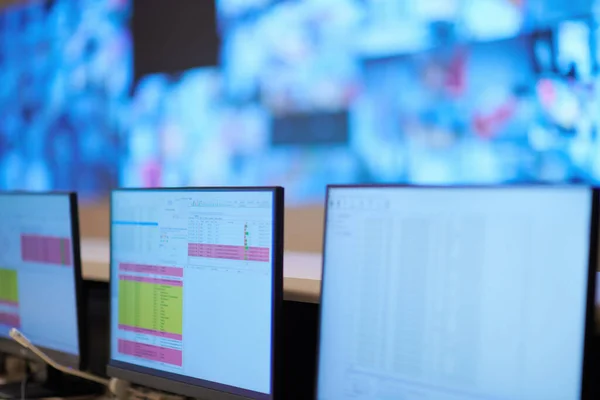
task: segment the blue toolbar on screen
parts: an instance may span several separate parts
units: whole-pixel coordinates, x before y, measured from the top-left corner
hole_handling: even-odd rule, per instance
[[[8,338],[8,334],[11,328],[18,328],[36,346],[79,356],[79,336],[77,310],[76,277],[73,244],[72,228],[70,199],[68,195],[11,195],[0,194],[0,279],[0,337]]]

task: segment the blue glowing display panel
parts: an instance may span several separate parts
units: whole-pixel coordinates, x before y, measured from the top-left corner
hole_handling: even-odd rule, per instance
[[[10,8],[0,16],[0,76],[5,84],[0,92],[0,189],[77,189],[87,198],[104,194],[113,186],[141,187],[199,185],[284,185],[290,203],[321,202],[327,183],[379,182],[454,184],[458,183],[553,182],[600,182],[599,98],[598,92],[599,42],[596,0],[446,0],[322,1],[218,0],[206,2],[183,0],[171,5],[157,0],[143,0],[79,1],[57,0]]]
[[[0,14],[0,128],[0,189],[56,190],[77,190],[84,199],[103,193],[118,183],[118,162],[123,150],[119,145],[123,131],[122,121],[128,109],[131,74],[131,42],[128,31],[129,5],[128,0],[84,0],[80,1],[57,0],[48,2],[34,1],[8,8]]]

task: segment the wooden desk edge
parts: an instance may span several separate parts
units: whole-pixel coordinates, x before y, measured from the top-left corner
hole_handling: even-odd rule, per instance
[[[292,301],[319,304],[320,300],[321,281],[319,280],[292,278],[284,278],[284,299],[288,301]]]

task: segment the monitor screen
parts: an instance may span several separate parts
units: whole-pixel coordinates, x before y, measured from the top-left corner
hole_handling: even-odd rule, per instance
[[[0,194],[0,352],[17,348],[8,335],[10,328],[17,328],[35,345],[51,351],[65,354],[78,361],[80,353],[80,339],[78,325],[78,281],[80,274],[79,255],[73,250],[78,238],[72,212],[76,201],[75,195],[63,194]]]
[[[587,188],[516,187],[491,188],[331,187],[328,193],[318,381],[318,399],[401,399],[472,400],[478,399],[573,400],[581,399],[586,320],[593,190]]]
[[[191,190],[119,190],[112,193],[111,312],[111,367],[140,375],[118,375],[132,381],[166,390],[178,392],[177,386],[160,387],[160,379],[141,380],[141,373],[184,384],[181,394],[196,396],[201,393],[188,390],[208,389],[256,399],[272,399],[274,350],[275,304],[281,293],[280,231],[276,228],[280,206],[279,191],[274,189],[195,189]]]

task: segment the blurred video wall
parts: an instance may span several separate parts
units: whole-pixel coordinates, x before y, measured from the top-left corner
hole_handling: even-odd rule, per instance
[[[100,196],[113,186],[256,185],[284,185],[289,203],[300,204],[322,201],[326,183],[386,182],[432,184],[536,182],[600,182],[600,3],[596,0],[226,0],[209,1],[185,0],[57,0],[34,3],[5,11],[0,18],[0,189],[77,189],[87,197]]]
[[[24,189],[37,190],[77,190],[89,198],[106,192],[118,184],[118,168],[127,128],[124,124],[130,101],[131,65],[131,43],[128,25],[131,10],[126,0],[59,0],[32,2],[4,10],[0,15],[0,190]]]

